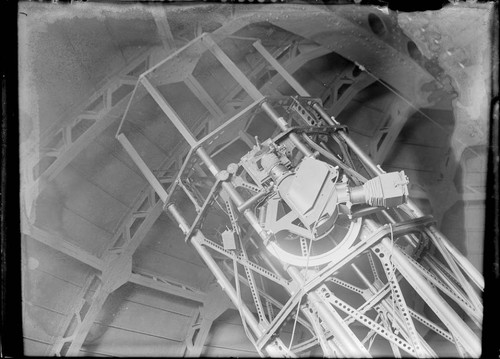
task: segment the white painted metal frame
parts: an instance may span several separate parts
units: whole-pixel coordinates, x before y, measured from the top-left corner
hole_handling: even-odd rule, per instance
[[[116,277],[112,273],[117,273],[116,267],[107,267],[104,261],[86,252],[73,244],[37,228],[29,224],[28,234],[33,238],[84,263],[97,270],[107,274],[102,276],[104,283],[99,277],[91,276],[88,284],[82,288],[81,298],[85,297],[90,290],[94,290],[93,286],[98,280],[97,292],[90,304],[92,309],[87,312],[85,316],[78,317],[83,305],[88,305],[88,302],[78,300],[73,311],[75,314],[68,316],[65,322],[61,324],[66,333],[76,319],[79,323],[76,329],[72,331],[70,335],[56,339],[51,352],[56,355],[77,355],[85,337],[90,329],[88,323],[92,323],[110,293],[109,288],[117,288],[125,279]],[[156,186],[146,191],[144,195],[137,200],[130,213],[125,219],[113,239],[109,249],[110,255],[119,254],[120,258],[125,258],[116,261],[122,268],[130,265],[130,255],[138,247],[151,225],[159,215],[162,202],[157,199],[153,188],[165,195],[161,180],[155,181],[148,170],[148,176]],[[205,295],[196,289],[178,283],[174,281],[156,276],[149,276],[125,271],[128,275],[128,281],[138,285],[203,303]],[[326,53],[325,49],[319,48],[319,51],[314,51],[290,59],[287,67],[293,70],[310,59]],[[128,247],[126,257],[121,257],[123,252],[123,245],[131,240],[130,235],[130,227],[139,217],[144,218],[145,225],[141,225],[140,230],[134,236],[133,245]],[[185,150],[181,144],[174,151],[173,156],[161,167],[168,168],[174,163],[178,169]],[[142,206],[144,201],[148,201],[149,209],[139,212],[133,209]],[[198,352],[201,341],[197,340],[194,352]],[[233,96],[238,92],[235,88],[227,97]],[[198,128],[198,132],[206,125],[203,121]],[[272,83],[276,86],[281,82],[277,79]],[[201,89],[197,86],[198,94],[204,95]],[[121,102],[124,108],[125,99],[132,100],[128,96]],[[128,142],[125,138],[121,138],[126,147]],[[264,66],[259,66],[254,72],[262,70]]]
[[[111,121],[98,120],[80,137],[74,141],[70,138],[69,140],[70,144],[68,145],[68,139],[65,146],[71,146],[70,147],[58,150],[57,156],[62,156],[57,158],[55,162],[42,174],[43,178],[49,180],[55,177],[66,164],[69,163],[83,146],[98,133],[105,129]],[[54,240],[53,236],[45,233],[42,234],[39,229],[32,228],[32,235],[43,242],[64,252],[67,254],[84,262],[99,270],[103,270],[104,266],[97,258],[89,255],[80,249],[71,245],[62,239]],[[204,96],[203,90],[199,88],[193,80],[187,80],[191,89],[196,89],[199,95],[205,98],[205,104],[213,116],[218,115],[220,110]],[[31,188],[40,190],[39,183],[44,183],[39,177],[31,184]],[[118,86],[126,84],[131,85],[133,79],[129,78],[125,78]],[[107,101],[106,106],[110,105],[110,96],[112,96],[112,90],[106,90],[111,92],[106,94]],[[113,106],[113,109],[118,106],[122,106],[128,97],[125,97],[118,103]],[[126,265],[122,263],[128,263],[128,261],[121,259],[119,263],[121,267]],[[155,207],[153,218],[154,217],[160,206]],[[104,117],[107,119],[115,119],[116,115],[113,117]],[[71,132],[70,128],[65,132],[67,139],[67,133]],[[114,276],[111,276],[113,281],[118,279]],[[106,271],[111,271],[111,267],[107,267]],[[156,182],[156,189],[161,191]],[[107,106],[106,110],[111,111],[112,109]],[[133,253],[133,249],[126,252],[129,253]],[[100,119],[104,118],[103,115],[99,115]],[[145,228],[143,235],[148,231]],[[78,123],[78,120],[74,125],[75,127]],[[30,206],[28,204],[27,209],[29,210]],[[99,127],[96,126],[99,121]],[[126,257],[130,257],[127,253]],[[174,40],[172,37],[170,41]]]
[[[453,334],[456,343],[468,353],[475,356],[480,355],[480,345],[476,336],[417,270],[409,259],[385,237],[382,232],[369,241],[358,246],[357,250],[351,253],[350,259],[346,258],[337,263],[337,267],[351,260],[365,248],[372,248],[381,260],[388,279],[393,297],[398,298],[398,316],[402,317],[396,325],[411,347],[395,337],[373,322],[368,321],[373,329],[404,349],[419,356],[436,355],[417,333],[400,289],[393,265],[432,308]],[[287,269],[297,288],[302,288],[300,297],[296,297],[298,292],[289,286],[290,292],[295,294],[296,300],[307,294],[307,303],[314,308],[328,328],[335,335],[335,339],[320,340],[322,347],[331,347],[335,352],[348,356],[370,356],[365,347],[348,327],[334,309],[327,303],[331,294],[325,286],[317,290],[313,289],[335,271],[333,268],[326,268],[311,280],[306,278],[295,268],[290,265]],[[167,207],[191,243],[199,253],[235,306],[240,310],[243,320],[249,324],[255,338],[259,340],[255,345],[258,350],[262,349],[270,356],[280,355],[289,356],[295,355],[285,349],[278,339],[268,342],[270,336],[277,328],[262,318],[256,319],[238,295],[235,289],[213,259],[205,247],[207,240],[200,231],[191,232],[189,225],[176,209],[174,203],[166,203]],[[287,124],[264,100],[263,96],[209,36],[205,35],[201,37],[208,48],[253,99],[261,103],[261,107],[277,125],[286,130]],[[478,302],[477,295],[458,268],[457,263],[468,270],[472,278],[479,277],[471,266],[466,265],[461,257],[448,250],[435,240],[434,233],[428,232],[467,294],[467,300],[477,308]],[[310,96],[266,51],[258,42],[255,47],[300,95]],[[171,112],[164,99],[157,96],[156,100],[190,145],[196,145],[196,139],[187,131],[181,119]],[[351,149],[375,175],[384,173],[343,131],[342,137]],[[196,153],[216,178],[224,178],[223,174],[203,148],[196,146]],[[231,200],[238,206],[242,205],[242,199],[229,182],[223,182],[222,186]],[[268,239],[252,212],[244,211],[244,215],[264,241]],[[327,123],[334,126],[339,124],[317,104],[313,106]],[[420,221],[424,218],[422,213],[410,202],[408,207]],[[356,320],[367,321],[362,314],[350,309]],[[294,306],[290,305],[279,313],[283,319],[289,316],[285,312]],[[391,237],[398,230],[395,223],[396,230],[390,227]],[[303,153],[307,156],[312,153],[304,147]],[[253,279],[250,275],[247,282],[252,286]],[[300,139],[292,138],[293,142],[299,145]],[[400,350],[393,346],[394,354],[398,354]],[[331,302],[344,308],[340,301]],[[374,231],[377,226],[373,223],[369,225]],[[430,231],[438,231],[431,225]],[[386,217],[394,223],[387,212]],[[256,301],[256,306],[258,310],[260,301]]]

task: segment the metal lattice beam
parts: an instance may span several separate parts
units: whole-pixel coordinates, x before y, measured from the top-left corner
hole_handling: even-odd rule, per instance
[[[66,355],[77,354],[96,317],[99,313],[104,303],[111,292],[129,280],[137,284],[172,294],[179,295],[188,299],[199,300],[204,296],[191,290],[180,289],[161,281],[131,273],[131,257],[149,229],[161,212],[160,200],[153,200],[152,190],[148,198],[152,205],[147,212],[140,215],[133,213],[129,215],[113,240],[113,244],[105,258],[105,264],[101,262],[94,263],[92,259],[86,258],[84,252],[75,253],[74,248],[65,250],[65,252],[77,259],[90,263],[94,268],[102,270],[102,275],[96,291],[90,301],[83,301],[86,306],[85,315],[81,315],[82,307],[77,306],[68,324],[68,329],[75,319],[77,323],[76,329],[68,336],[59,339],[54,346],[53,353]],[[221,110],[214,106],[205,92],[193,81],[189,81],[190,87],[197,96],[205,97],[204,104],[214,117],[220,114]],[[319,47],[319,51],[314,51],[310,54],[289,61],[288,66],[292,71],[310,59],[328,52],[324,49]],[[130,235],[131,224],[140,219],[144,221],[134,235]],[[90,285],[95,282],[91,281],[88,288],[83,292],[86,296],[90,290]],[[67,164],[72,159],[69,154],[64,160]],[[45,244],[50,242],[52,247],[56,247],[56,243],[45,240]],[[137,203],[143,203],[140,199]]]
[[[133,221],[128,222],[123,234],[125,242],[119,247],[107,252],[103,260],[104,264],[95,293],[87,299],[85,299],[91,289],[90,285],[82,301],[82,307],[77,307],[73,316],[76,320],[76,325],[69,336],[63,337],[56,340],[53,349],[54,354],[73,356],[78,354],[83,343],[88,333],[110,293],[111,293],[130,280],[132,273],[132,255],[145,237],[145,235],[162,212],[162,203],[151,191],[149,199],[150,205],[147,211],[142,211],[133,215]],[[132,235],[132,227],[136,221],[142,218],[142,222]],[[70,326],[75,325],[71,320],[65,331],[66,334],[70,329]]]
[[[76,328],[69,337],[62,337],[57,340],[52,350],[53,354],[77,355],[92,325],[110,293],[127,281],[146,287],[199,302],[204,299],[205,295],[195,290],[170,284],[166,281],[131,273],[131,255],[138,246],[152,224],[161,212],[162,204],[159,198],[150,211],[142,211],[140,216],[132,215],[130,219],[144,218],[146,224],[141,225],[135,236],[130,239],[127,246],[122,250],[114,245],[109,251],[121,253],[111,262],[103,268],[102,280],[97,288],[96,293],[89,302],[83,300],[83,304],[89,306],[84,317],[79,316],[83,307],[78,305],[68,324],[68,328],[73,325],[76,319],[77,324]],[[193,355],[201,351],[213,321],[203,317],[200,324],[196,327],[197,337],[189,351]],[[77,258],[92,264],[95,269],[100,268],[100,265],[84,256],[84,252],[77,254]],[[131,237],[126,231],[130,231],[130,227],[125,227],[125,234],[122,229],[116,239],[115,244],[121,241],[120,236]],[[90,291],[90,287],[84,292],[84,296]],[[72,255],[71,251],[66,251],[67,254]],[[58,246],[55,241],[52,247]],[[129,220],[128,225],[134,223]],[[154,195],[151,189],[150,196]]]
[[[23,227],[23,233],[37,241],[44,244],[57,251],[65,254],[72,258],[93,268],[100,271],[104,268],[104,261],[79,247],[53,233],[50,233],[33,225]]]
[[[371,156],[375,162],[383,164],[385,160],[403,128],[415,110],[415,108],[407,102],[397,97],[391,104],[388,116],[389,122],[377,131],[377,136],[371,145]]]
[[[73,120],[55,132],[45,136],[40,144],[36,143],[31,151],[36,154],[30,158],[25,158],[23,167],[24,181],[23,197],[27,217],[33,222],[34,220],[31,213],[35,199],[52,180],[84,149],[101,133],[122,115],[137,80],[136,76],[129,75],[138,68],[149,67],[150,58],[155,53],[154,49],[145,52],[123,69],[116,77],[109,81],[87,101],[81,112],[75,114]],[[38,154],[37,145],[41,146],[43,153]],[[50,162],[48,166],[42,167],[42,162]]]
[[[359,63],[371,71],[374,75],[402,93],[406,98],[410,98],[419,105],[427,102],[420,90],[414,86],[413,82],[406,81],[405,73],[411,72],[414,77],[419,79],[423,82],[432,82],[437,80],[409,56],[405,46],[403,33],[395,33],[394,39],[389,36],[378,36],[363,24],[363,17],[368,17],[371,12],[369,8],[363,9],[359,8],[355,13],[346,9],[346,11],[330,11],[326,8],[321,9],[309,8],[310,16],[314,16],[316,26],[312,27],[304,22],[292,20],[308,16],[308,13],[299,15],[297,9],[290,6],[282,16],[272,20],[272,23],[324,46],[355,63]],[[332,21],[337,26],[327,33],[323,30],[331,27]],[[381,21],[394,21],[385,18]]]
[[[92,325],[109,295],[111,293],[122,285],[129,281],[139,285],[188,299],[198,301],[203,300],[203,294],[191,288],[175,285],[165,280],[159,280],[154,277],[147,277],[132,273],[132,256],[149,230],[163,211],[163,202],[150,187],[145,193],[135,204],[133,209],[126,218],[114,237],[101,262],[104,263],[95,293],[89,300],[84,300],[90,290],[90,286],[83,293],[83,297],[77,298],[74,313],[71,317],[75,318],[67,322],[65,333],[71,330],[71,335],[59,338],[55,342],[51,352],[58,355],[77,355]],[[90,307],[83,317],[80,313],[82,309],[79,303],[85,303]],[[166,162],[168,166],[178,161],[179,157],[172,157]],[[176,150],[182,154],[181,146]],[[141,224],[136,228],[137,223]]]

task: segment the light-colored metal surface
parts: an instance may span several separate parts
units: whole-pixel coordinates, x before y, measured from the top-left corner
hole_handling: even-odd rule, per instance
[[[429,328],[440,333],[454,344],[458,354],[477,356],[481,353],[480,342],[475,332],[481,330],[480,313],[482,309],[474,283],[480,280],[462,274],[457,266],[463,260],[440,243],[432,224],[408,198],[407,179],[404,173],[387,173],[368,156],[339,123],[321,106],[321,102],[308,100],[311,110],[300,107],[287,107],[288,111],[317,111],[297,117],[303,122],[300,127],[290,127],[283,110],[287,100],[267,99],[209,35],[202,35],[200,39],[254,100],[262,102],[261,109],[278,128],[277,134],[257,144],[244,158],[244,162],[230,164],[227,171],[220,169],[203,143],[192,150],[214,177],[212,189],[204,201],[214,203],[217,197],[224,201],[226,218],[222,224],[227,228],[224,233],[207,238],[203,232],[209,229],[203,218],[197,215],[196,228],[188,224],[183,214],[176,212],[174,216],[186,235],[186,240],[192,243],[240,313],[252,332],[247,334],[257,351],[269,356],[293,356],[294,331],[301,312],[310,310],[302,319],[310,322],[311,335],[326,355],[359,356],[367,357],[387,349],[371,349],[376,338],[378,345],[385,340],[393,355],[401,356],[401,350],[410,355],[420,357],[436,356],[437,349],[423,338]],[[281,285],[289,300],[273,319],[264,310],[262,292],[258,289],[255,275],[259,273]],[[327,143],[335,138],[341,148],[318,160],[308,145],[317,142]],[[239,265],[243,267],[257,316],[252,313],[241,295],[238,271]],[[433,245],[446,260],[442,266],[431,265],[427,269],[420,265]],[[215,260],[215,252],[234,264],[235,285],[228,279]],[[292,337],[287,351],[278,333],[287,320],[293,322]],[[383,217],[364,212],[354,221],[355,206],[364,203],[380,208]],[[434,311],[440,322],[420,315],[415,306],[420,302]],[[278,70],[292,87],[303,95],[308,94],[281,66]],[[190,166],[196,160],[188,156],[177,178],[194,176]],[[328,230],[316,231],[327,223],[334,228],[340,224],[340,211],[347,230],[342,234]],[[259,255],[263,251],[269,251],[276,263],[283,265],[283,271],[277,269]],[[463,313],[457,313],[435,286],[465,309]],[[340,170],[326,164],[335,155],[344,163]],[[312,244],[324,237],[334,243],[336,251],[327,246]],[[356,167],[348,156],[348,148],[367,169]],[[271,64],[277,64],[258,43],[257,48]],[[279,227],[271,225],[282,217],[291,217]],[[249,194],[237,191],[246,180]],[[325,123],[311,124],[310,119],[319,116]],[[167,208],[176,208],[171,192]],[[202,211],[197,202],[192,198],[195,213]],[[258,254],[250,260],[246,253],[249,249]],[[252,197],[257,192],[268,193],[256,200]],[[185,126],[180,118],[175,118],[176,126]],[[195,143],[187,134],[181,131],[189,143]],[[236,242],[231,244],[223,239],[229,236]],[[361,279],[363,290],[356,283],[355,277]],[[236,215],[235,208],[240,208],[243,218]],[[244,231],[255,235],[255,239],[243,235]],[[408,201],[408,211],[399,209]],[[378,267],[383,269],[384,277],[380,277]],[[360,178],[364,185],[355,187]],[[448,278],[443,283],[438,277]],[[337,184],[341,175],[343,184]],[[399,217],[394,218],[389,209]]]
[[[262,355],[397,356],[478,355],[482,318],[480,258],[481,212],[485,195],[481,190],[481,146],[485,147],[483,89],[486,53],[466,36],[451,40],[448,19],[435,26],[426,23],[435,15],[397,15],[383,9],[346,7],[333,13],[329,7],[311,7],[298,4],[286,8],[270,6],[264,11],[249,11],[238,6],[221,6],[218,14],[207,4],[201,20],[188,14],[197,8],[145,12],[139,26],[158,30],[146,46],[163,45],[164,49],[149,51],[135,61],[129,47],[129,30],[116,32],[125,22],[106,19],[105,37],[112,33],[127,67],[99,91],[75,110],[76,121],[57,120],[64,128],[42,128],[47,135],[28,162],[23,156],[23,244],[27,246],[25,302],[28,353],[67,355],[127,353],[135,339],[153,343],[147,352],[182,355],[251,353],[252,347]],[[203,264],[190,244],[203,233],[200,249],[215,262],[233,295],[233,308],[247,307],[240,333],[249,337],[249,343],[240,346],[237,333],[197,308],[198,302],[211,309],[206,291],[212,270],[199,270]],[[80,39],[69,33],[58,56],[67,56],[63,47],[71,44],[76,55],[85,53],[80,63],[102,73],[103,56],[89,46],[88,57]],[[425,211],[405,199],[409,192],[380,179],[403,169],[410,178],[409,193]],[[40,49],[51,41],[60,21],[43,25]],[[37,103],[41,113],[58,113],[57,100],[46,104],[44,92]],[[156,312],[146,327],[136,319],[139,309]],[[328,173],[321,176],[307,161],[325,163]],[[85,82],[73,78],[75,93],[89,92]],[[122,150],[112,134],[120,116]],[[132,311],[113,312],[118,303],[132,303]],[[464,221],[450,217],[460,213],[460,200],[465,201]],[[67,79],[63,65],[53,82]],[[38,93],[58,87],[44,81]],[[278,156],[280,165],[265,162],[267,156]],[[181,309],[176,306],[176,297],[186,298]],[[247,328],[252,315],[259,328]],[[427,216],[431,204],[437,223]],[[463,189],[461,193],[460,171],[465,171]],[[35,68],[48,59],[43,52]],[[463,221],[466,239],[459,237]],[[450,222],[461,224],[450,232]],[[175,319],[179,309],[186,319]]]

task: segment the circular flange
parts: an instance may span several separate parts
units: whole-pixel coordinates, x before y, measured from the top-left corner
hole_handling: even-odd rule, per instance
[[[295,240],[285,239],[277,239],[269,241],[266,247],[270,253],[281,261],[294,266],[307,267],[320,266],[331,262],[333,257],[338,257],[339,253],[346,252],[350,248],[360,232],[362,224],[362,219],[350,220],[345,216],[340,216],[338,221],[331,233],[327,236],[320,240],[309,242],[312,240],[301,237],[297,237]],[[347,225],[341,227],[340,222],[345,222]],[[309,247],[311,253],[308,255]]]

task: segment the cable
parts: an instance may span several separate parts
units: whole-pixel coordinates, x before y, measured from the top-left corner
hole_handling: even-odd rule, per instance
[[[335,185],[337,184],[339,175],[338,176],[338,172],[336,178],[335,176],[335,181],[329,193],[327,200],[326,200],[324,205],[312,230],[313,237],[314,235],[315,237],[316,228],[321,217],[322,217],[325,210],[331,198],[335,192],[336,190]],[[308,254],[308,259],[309,257],[309,252]],[[312,241],[311,239],[311,243],[312,245]]]
[[[349,148],[343,140],[339,137],[337,133],[333,133],[332,136],[331,136],[338,145],[344,157],[344,160],[347,166],[349,166],[354,169],[355,167],[351,157],[349,153]],[[326,145],[325,143],[325,149],[330,150],[328,151],[333,152]]]
[[[215,201],[221,210],[229,217],[230,217],[228,213],[219,202],[218,198],[215,198]]]
[[[347,157],[344,157],[344,162],[346,162],[346,165],[354,170],[355,167],[351,159]],[[362,182],[358,177],[354,177],[354,175],[352,178],[353,182],[357,185],[361,185],[362,183]],[[323,142],[320,143],[320,144],[326,151],[333,152],[333,151],[329,149],[327,145]]]
[[[298,319],[300,308],[301,303],[302,299],[303,296],[301,296],[298,303],[297,310],[293,327],[290,342],[288,348],[288,352],[289,350],[290,352],[293,341],[295,333],[296,326]]]

